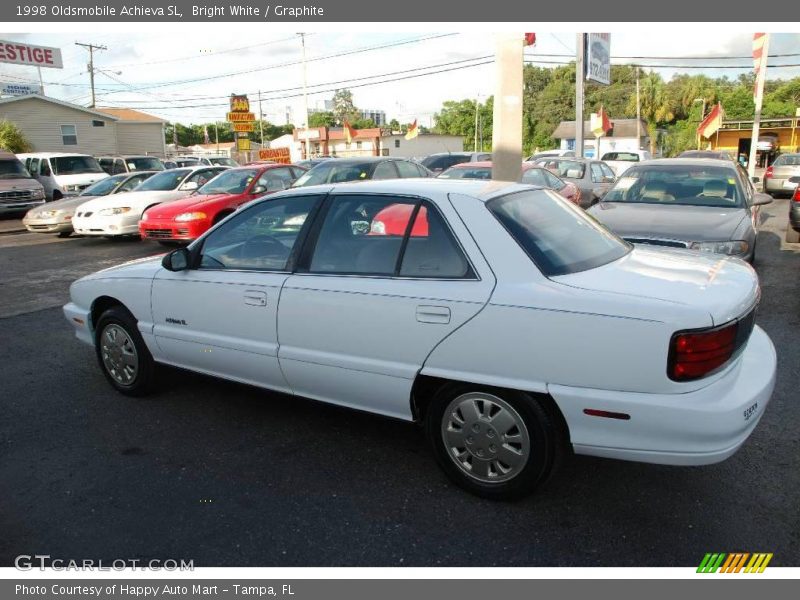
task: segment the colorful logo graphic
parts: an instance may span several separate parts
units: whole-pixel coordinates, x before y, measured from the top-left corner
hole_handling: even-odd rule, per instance
[[[741,572],[746,573],[763,573],[767,567],[773,556],[773,553],[706,553],[697,570],[698,573],[737,573]]]

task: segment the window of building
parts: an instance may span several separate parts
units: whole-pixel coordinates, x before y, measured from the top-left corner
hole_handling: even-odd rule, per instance
[[[395,139],[394,142],[395,148],[400,148],[400,141],[399,139]]]
[[[93,120],[92,122],[92,126],[95,127],[103,127],[105,126],[105,122],[101,120]]]
[[[361,150],[362,148],[362,143],[361,141],[357,141],[356,144],[356,148],[357,150]]]
[[[69,145],[77,145],[78,141],[77,140],[76,125],[61,125],[60,128],[61,128],[62,144],[66,146]]]

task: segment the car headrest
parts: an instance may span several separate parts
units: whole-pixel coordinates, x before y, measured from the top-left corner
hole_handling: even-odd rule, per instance
[[[728,185],[725,180],[709,180],[704,185],[703,192],[703,196],[723,197],[727,197]]]

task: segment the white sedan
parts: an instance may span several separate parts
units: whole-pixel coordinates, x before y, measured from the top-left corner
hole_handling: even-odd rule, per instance
[[[72,222],[74,232],[81,235],[114,237],[139,234],[138,223],[143,213],[149,208],[161,203],[179,199],[188,196],[228,167],[222,166],[199,166],[195,167],[173,169],[160,172],[143,182],[134,190],[113,198],[96,198],[76,207]]]
[[[462,180],[391,180],[297,188],[254,202],[230,217],[185,249],[94,273],[75,282],[64,312],[79,339],[95,347],[100,367],[112,386],[126,395],[141,395],[153,387],[159,363],[424,424],[436,457],[445,472],[460,485],[485,497],[510,498],[526,495],[550,475],[567,452],[653,463],[699,466],[727,459],[745,442],[763,415],[775,384],[776,355],[769,337],[754,323],[760,290],[754,269],[738,259],[666,249],[632,247],[554,192],[524,185]]]

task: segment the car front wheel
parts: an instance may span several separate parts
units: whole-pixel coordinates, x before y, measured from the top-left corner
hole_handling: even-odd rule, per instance
[[[443,388],[432,401],[426,417],[427,433],[438,463],[453,481],[474,494],[487,498],[501,500],[514,500],[530,494],[558,468],[566,446],[565,436],[551,410],[542,399],[526,393],[483,387],[455,385]]]
[[[98,320],[95,336],[95,345],[97,357],[103,373],[114,388],[126,395],[139,396],[146,394],[152,387],[155,371],[155,363],[139,332],[135,319],[127,310],[120,306],[116,306],[105,311]]]

